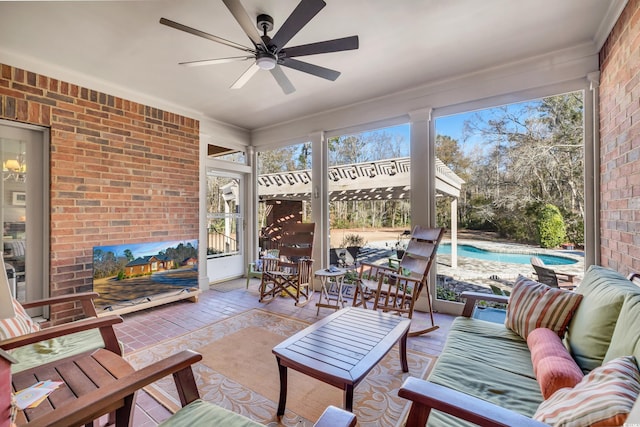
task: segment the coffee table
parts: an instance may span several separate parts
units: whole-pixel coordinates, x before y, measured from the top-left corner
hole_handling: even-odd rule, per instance
[[[386,313],[354,307],[347,307],[313,324],[273,348],[278,364],[280,380],[280,392],[277,416],[284,416],[287,393],[287,368],[291,368],[324,382],[344,390],[344,408],[349,411],[353,411],[353,397],[354,389],[398,341],[403,372],[408,372],[406,352],[406,343],[410,325],[410,319]]]

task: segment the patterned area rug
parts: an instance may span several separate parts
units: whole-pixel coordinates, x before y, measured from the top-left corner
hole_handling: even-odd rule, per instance
[[[276,412],[279,393],[279,384],[277,364],[271,349],[278,343],[308,326],[305,322],[256,309],[254,309],[212,324],[195,331],[132,353],[125,357],[137,369],[185,349],[191,349],[203,354],[203,361],[193,366],[200,394],[203,399],[270,426],[312,426],[327,405],[342,407],[343,391],[290,369],[289,368],[287,406],[285,416],[278,422]],[[409,407],[408,401],[397,396],[397,390],[408,376],[425,378],[435,362],[434,357],[415,351],[408,351],[409,373],[403,373],[401,369],[397,345],[384,358],[354,390],[354,412],[357,416],[359,426],[397,426],[405,417]],[[169,409],[175,411],[180,406],[172,377],[167,377],[145,389]]]

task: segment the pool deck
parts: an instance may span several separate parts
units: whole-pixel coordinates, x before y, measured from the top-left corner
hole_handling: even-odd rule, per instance
[[[438,255],[437,262],[437,274],[453,278],[453,279],[487,287],[491,284],[495,285],[505,290],[509,290],[512,284],[520,274],[535,280],[534,270],[530,264],[520,264],[482,260],[458,256],[458,268],[451,268],[451,255]],[[575,264],[552,266],[548,267],[560,273],[576,274],[576,283],[580,282],[584,274],[584,257],[580,251],[543,249],[538,247],[519,244],[502,243],[459,239],[457,245],[471,245],[485,250],[498,252],[521,253],[533,256],[542,254],[566,257],[575,260]],[[449,241],[442,241],[449,244]]]
[[[451,268],[451,255],[437,255],[437,274],[456,280],[478,285],[488,288],[490,283],[506,290],[510,289],[510,282],[514,282],[519,275],[521,275],[535,279],[534,271],[531,264],[521,264],[491,261],[458,256],[458,268]],[[458,239],[457,245],[469,245],[489,251],[527,254],[531,256],[542,254],[566,257],[575,260],[574,264],[551,266],[549,267],[560,273],[576,274],[578,284],[584,274],[584,257],[580,251],[552,249],[543,249],[539,247],[512,243],[505,243],[483,240]],[[377,247],[390,247],[388,242],[376,242],[371,245]],[[450,239],[443,239],[441,243],[451,243]]]

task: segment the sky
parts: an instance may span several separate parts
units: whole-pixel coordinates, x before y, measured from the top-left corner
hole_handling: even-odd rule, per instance
[[[118,245],[94,247],[94,251],[97,247],[104,252],[112,252],[118,256],[122,256],[125,249],[129,249],[135,258],[151,255],[157,255],[160,251],[164,251],[170,247],[177,247],[181,242],[185,245],[190,242],[196,249],[198,245],[198,240],[178,240],[176,241],[167,241],[148,243],[135,243]]]

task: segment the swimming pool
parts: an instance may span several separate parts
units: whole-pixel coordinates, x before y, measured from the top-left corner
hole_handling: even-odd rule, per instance
[[[474,258],[482,260],[500,262],[523,264],[530,264],[530,260],[532,256],[536,256],[542,260],[546,265],[568,265],[577,263],[577,261],[567,257],[533,253],[529,254],[516,253],[498,252],[490,251],[482,249],[469,245],[458,245],[458,256]],[[448,243],[444,243],[439,246],[437,253],[444,255],[451,255],[451,245]]]

